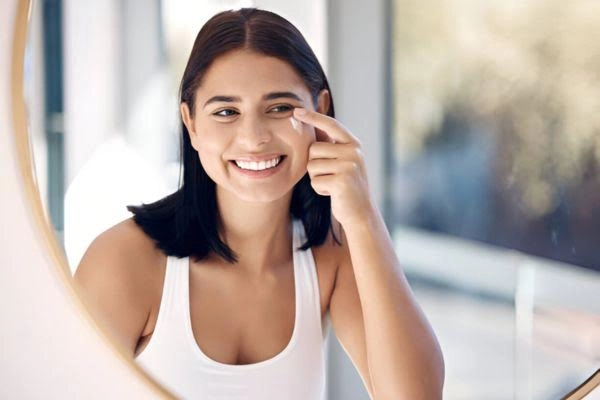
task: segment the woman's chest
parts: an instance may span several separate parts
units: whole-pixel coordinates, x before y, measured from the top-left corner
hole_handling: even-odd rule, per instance
[[[290,264],[276,273],[262,278],[232,274],[216,268],[207,268],[207,265],[191,265],[189,272],[189,322],[193,337],[200,351],[212,360],[225,364],[251,364],[270,359],[283,351],[291,341],[296,321],[296,301],[304,301],[295,285],[307,285]],[[319,248],[313,250],[318,291],[319,315],[322,321],[328,310],[335,279],[336,268],[335,261]],[[159,300],[149,319],[145,331],[153,332],[158,315]],[[151,332],[138,347],[138,353],[150,341]]]
[[[301,274],[294,274],[293,265],[283,269],[279,275],[266,280],[240,279],[224,279],[197,271],[190,274],[190,305],[191,325],[196,343],[201,351],[210,358],[221,363],[232,364],[251,364],[271,359],[285,350],[292,339],[297,323],[302,328],[303,324],[311,322],[303,319],[324,318],[327,312],[332,289],[335,278],[334,271],[317,253],[315,257],[318,290],[318,299],[305,298],[312,292],[304,290],[310,286],[310,282],[304,281]],[[313,301],[318,301],[320,313],[316,315],[308,313],[313,307],[305,307]],[[296,302],[303,302],[302,319],[297,318],[298,309]],[[303,285],[300,289],[295,285]]]

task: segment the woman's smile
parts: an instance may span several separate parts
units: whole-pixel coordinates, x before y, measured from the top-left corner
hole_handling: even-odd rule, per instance
[[[285,156],[281,155],[273,157],[267,159],[263,158],[258,160],[240,159],[229,161],[239,173],[250,178],[263,178],[271,176],[280,171],[283,167]]]

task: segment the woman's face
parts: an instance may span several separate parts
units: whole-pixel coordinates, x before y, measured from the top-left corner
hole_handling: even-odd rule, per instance
[[[314,109],[309,90],[294,69],[282,60],[246,50],[237,50],[225,54],[216,59],[205,74],[201,85],[196,93],[193,114],[184,102],[181,106],[182,118],[189,132],[192,145],[198,152],[201,163],[209,176],[217,185],[218,192],[223,190],[245,201],[266,202],[277,200],[289,193],[306,172],[309,145],[316,140],[314,129],[293,119],[292,112],[295,107]],[[329,95],[325,89],[319,95],[317,111],[324,112],[329,108]]]

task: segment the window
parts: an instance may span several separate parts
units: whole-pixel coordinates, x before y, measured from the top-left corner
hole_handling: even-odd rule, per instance
[[[594,39],[600,36],[600,3],[584,1],[535,1],[511,2],[462,0],[395,0],[392,31],[392,71],[394,108],[390,152],[388,224],[394,235],[398,253],[418,297],[432,323],[445,352],[447,372],[445,399],[511,398],[560,398],[595,370],[600,350],[589,338],[598,336],[600,276],[600,117],[600,48]]]

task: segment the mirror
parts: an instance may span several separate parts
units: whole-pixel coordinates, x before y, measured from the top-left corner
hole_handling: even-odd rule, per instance
[[[429,187],[413,189],[423,182],[443,181],[432,197],[444,195],[444,173],[456,172],[444,161],[461,160],[468,171],[470,162],[483,162],[493,154],[494,137],[469,136],[480,127],[481,120],[467,122],[472,125],[466,138],[451,132],[460,120],[442,119],[448,103],[462,93],[435,82],[459,82],[448,78],[446,65],[455,55],[436,29],[426,29],[428,47],[423,50],[412,34],[430,23],[452,30],[453,13],[432,14],[409,2],[396,2],[394,22],[412,21],[401,25],[396,54],[410,55],[411,63],[393,59],[396,77],[402,78],[394,101],[403,108],[397,112],[395,154],[399,158],[394,177],[392,208],[397,244],[426,310],[449,349],[465,338],[452,330],[458,325],[476,324],[468,333],[489,349],[490,337],[500,342],[504,357],[496,370],[483,368],[474,344],[468,351],[450,350],[446,353],[448,364],[447,398],[483,398],[500,386],[507,397],[532,398],[537,391],[561,395],[588,373],[589,364],[598,350],[592,339],[597,330],[597,308],[584,293],[598,291],[598,274],[552,263],[519,255],[484,251],[471,243],[444,241],[429,231],[461,237],[447,222],[462,218],[461,192],[457,203],[440,203],[434,198],[424,198]],[[140,2],[116,1],[84,6],[75,1],[64,1],[62,11],[65,22],[62,40],[51,41],[56,31],[42,31],[41,1],[33,8],[31,36],[25,62],[29,128],[41,198],[73,272],[88,244],[100,231],[129,216],[123,205],[153,201],[172,191],[178,180],[176,91],[182,67],[201,20],[213,14],[218,7],[235,8],[251,2],[208,2],[206,8],[172,1]],[[577,204],[589,203],[577,209],[580,222],[572,227],[584,239],[594,235],[598,178],[589,178],[578,154],[597,158],[598,132],[592,111],[595,97],[576,95],[590,89],[585,79],[577,79],[565,86],[571,99],[579,99],[585,106],[569,108],[569,131],[580,132],[573,140],[564,135],[560,138],[580,153],[567,152],[560,160],[542,152],[543,163],[528,164],[548,120],[518,118],[517,136],[527,145],[514,154],[516,168],[512,176],[506,159],[499,159],[506,182],[516,194],[512,198],[524,214],[538,218],[535,231],[553,211],[564,212],[564,186],[577,193]],[[505,99],[489,98],[486,94],[504,90],[502,73],[514,73],[516,77],[530,77],[525,70],[503,69],[503,60],[492,60],[494,68],[480,70],[498,75],[471,84],[469,93],[486,117],[511,110]],[[557,259],[594,269],[597,254],[591,241],[570,247],[564,240],[565,231],[550,229],[547,239],[562,254]],[[575,372],[566,374],[558,367],[545,376],[531,366],[553,357],[568,359]],[[490,261],[485,274],[464,260],[447,265],[446,260],[467,253]],[[469,50],[485,48],[488,37],[467,32],[460,44]],[[563,189],[548,181],[541,164],[558,162]],[[499,310],[500,317],[489,325],[497,328],[492,334],[476,319],[490,315],[490,310]],[[473,225],[484,216],[476,201],[462,226]],[[517,18],[524,10],[505,8],[497,24]],[[593,23],[596,13],[572,6],[569,11]],[[439,287],[448,289],[445,312],[433,300],[440,297]],[[434,275],[438,288],[417,283]],[[469,184],[473,176],[464,172],[455,182]],[[432,259],[432,248],[443,249],[443,257]],[[473,385],[476,368],[487,373]],[[576,327],[578,334],[561,339],[570,327]],[[467,153],[453,152],[464,140]],[[468,278],[476,275],[486,275],[475,285]],[[558,154],[562,154],[559,140],[550,147]],[[520,247],[527,254],[553,258]],[[501,47],[507,56],[515,56],[510,47]],[[481,82],[495,86],[478,92]],[[434,215],[443,208],[451,210],[449,215]],[[474,179],[483,185],[484,170]],[[415,169],[425,176],[413,181]],[[596,54],[597,48],[592,42],[588,54]],[[524,66],[509,57],[513,68]],[[597,161],[592,161],[590,169],[597,171]],[[485,44],[468,41],[476,36]],[[578,59],[567,54],[561,61]],[[569,31],[562,31],[562,38],[567,41]],[[431,67],[420,70],[418,61]],[[576,176],[577,188],[568,182]],[[558,287],[568,281],[570,290]],[[63,67],[52,63],[63,58]],[[439,3],[430,9],[444,9]],[[581,345],[569,348],[577,339]],[[468,9],[466,1],[458,10]],[[520,225],[526,219],[515,217]],[[516,370],[523,378],[515,380]],[[568,50],[579,51],[574,44]]]

